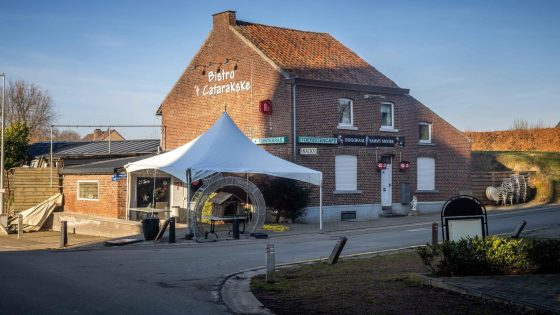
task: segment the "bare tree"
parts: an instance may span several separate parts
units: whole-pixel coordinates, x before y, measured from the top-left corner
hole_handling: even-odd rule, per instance
[[[19,121],[23,121],[29,130],[29,135],[31,142],[49,139],[49,129],[54,120],[55,116],[53,109],[52,99],[47,91],[32,83],[28,83],[24,81],[11,81],[8,85],[6,92],[6,124],[10,124]]]
[[[62,141],[78,141],[82,139],[81,135],[76,132],[72,130],[64,130],[60,131],[60,130],[55,128],[54,130],[53,128],[53,140]]]

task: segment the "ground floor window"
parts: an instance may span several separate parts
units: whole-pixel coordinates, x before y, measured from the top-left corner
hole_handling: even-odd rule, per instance
[[[137,207],[145,207],[164,208],[169,205],[170,195],[170,185],[171,179],[168,177],[137,177]]]
[[[351,155],[337,155],[335,158],[335,173],[336,191],[357,191],[357,156]]]
[[[431,191],[435,190],[435,159],[430,157],[418,157],[417,162],[417,190],[422,191]]]
[[[77,199],[80,200],[93,200],[95,201],[99,200],[99,186],[98,181],[78,181],[77,184],[78,188]]]

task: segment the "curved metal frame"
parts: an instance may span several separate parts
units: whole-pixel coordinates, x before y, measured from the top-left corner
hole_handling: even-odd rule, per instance
[[[251,220],[246,227],[247,233],[253,233],[256,229],[264,224],[266,213],[266,204],[263,196],[258,187],[251,182],[243,178],[234,176],[224,176],[221,174],[215,174],[203,180],[203,184],[194,194],[191,200],[191,208],[188,210],[194,212],[193,229],[197,241],[204,241],[205,232],[200,224],[202,220],[202,212],[204,205],[209,198],[211,194],[221,188],[233,186],[243,189],[248,194],[250,201],[255,207],[255,212]]]

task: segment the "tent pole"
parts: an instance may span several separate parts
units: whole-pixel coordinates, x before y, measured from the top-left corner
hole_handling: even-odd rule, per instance
[[[130,197],[131,192],[130,187],[130,173],[127,172],[126,185],[126,203],[125,207],[126,213],[126,220],[130,220],[130,203],[131,195]]]
[[[191,182],[191,170],[190,168],[186,170],[186,180],[187,198],[187,202],[188,222],[188,230],[190,235],[194,235],[193,236],[196,241],[196,235],[194,232],[193,226],[194,222],[194,214],[192,213],[191,206],[191,188],[190,190]]]
[[[323,232],[323,201],[322,203],[323,187],[321,182],[320,188],[320,192],[319,196],[320,206],[319,211],[320,209],[320,216],[319,220],[320,226],[320,231]]]

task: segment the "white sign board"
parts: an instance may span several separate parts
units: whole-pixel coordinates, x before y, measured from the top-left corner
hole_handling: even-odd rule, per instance
[[[300,155],[317,155],[318,153],[317,148],[300,148]]]
[[[449,241],[459,241],[460,239],[473,238],[477,236],[481,238],[483,237],[483,228],[482,224],[481,219],[455,219],[446,221],[448,225]]]

